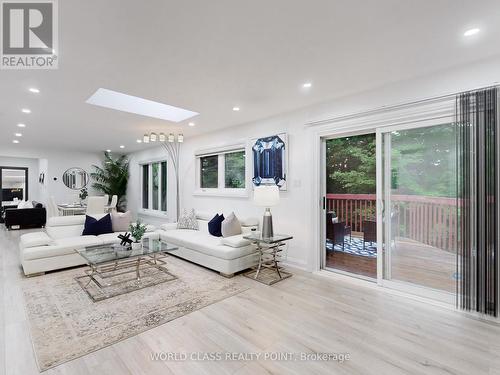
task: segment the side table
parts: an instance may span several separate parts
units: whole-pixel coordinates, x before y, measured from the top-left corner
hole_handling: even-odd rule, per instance
[[[286,241],[293,239],[294,236],[277,234],[270,238],[263,238],[260,233],[252,233],[242,237],[245,239],[249,240],[256,246],[259,253],[259,262],[257,266],[243,275],[268,285],[271,285],[292,276],[292,274],[286,271],[279,265],[281,254]]]

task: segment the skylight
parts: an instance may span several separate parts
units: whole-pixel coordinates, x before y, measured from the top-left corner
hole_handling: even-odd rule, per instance
[[[102,88],[100,88],[85,102],[94,105],[117,110],[141,115],[165,120],[175,122],[179,122],[198,115],[198,113],[166,104],[161,103],[138,97]]]

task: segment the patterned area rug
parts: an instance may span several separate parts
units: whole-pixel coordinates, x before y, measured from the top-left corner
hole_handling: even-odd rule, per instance
[[[51,273],[46,275],[23,280],[22,286],[34,349],[40,371],[45,370],[110,345],[155,327],[248,289],[252,285],[252,281],[240,276],[230,279],[225,278],[214,272],[174,257],[170,256],[166,259],[168,271],[178,278],[173,280],[94,303],[74,278],[83,274],[85,268],[80,268]]]
[[[377,252],[376,243],[366,242],[363,249],[363,239],[361,238],[352,237],[350,241],[349,237],[345,237],[344,250],[341,245],[337,245],[333,246],[332,242],[327,241],[326,246],[327,250],[332,250],[346,253],[354,255],[369,257],[377,257]]]

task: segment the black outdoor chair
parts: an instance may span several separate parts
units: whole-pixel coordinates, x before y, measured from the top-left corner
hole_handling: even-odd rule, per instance
[[[326,235],[327,239],[333,243],[333,246],[340,244],[342,245],[342,249],[344,250],[345,244],[345,237],[348,233],[351,237],[351,227],[347,226],[345,222],[341,222],[335,223],[333,221],[333,215],[330,211],[326,215]]]
[[[365,249],[365,244],[366,242],[370,242],[370,244],[377,241],[377,225],[376,221],[363,221],[363,249]]]

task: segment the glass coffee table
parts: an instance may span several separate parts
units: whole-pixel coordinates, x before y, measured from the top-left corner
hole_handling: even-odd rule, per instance
[[[76,280],[94,302],[113,297],[136,290],[176,279],[177,277],[168,271],[165,260],[167,253],[177,250],[178,248],[160,240],[154,239],[143,239],[142,248],[135,250],[116,244],[93,246],[75,250],[86,260],[89,268],[85,271],[85,275],[77,277]]]

